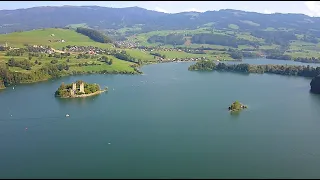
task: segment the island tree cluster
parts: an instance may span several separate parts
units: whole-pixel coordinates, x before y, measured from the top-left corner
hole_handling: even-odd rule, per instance
[[[303,66],[291,65],[251,65],[246,63],[236,64],[231,64],[219,63],[216,65],[213,61],[207,60],[202,60],[190,66],[189,67],[188,69],[192,71],[197,71],[195,70],[204,71],[210,71],[214,70],[221,71],[240,72],[245,73],[267,73],[285,75],[293,76],[312,77],[318,76],[320,73],[320,67]]]
[[[232,103],[228,108],[228,110],[232,112],[239,111],[243,109],[246,109],[247,107],[247,106],[242,104],[238,101],[236,101]]]
[[[315,77],[314,77],[310,83],[311,88],[310,90],[311,92],[316,94],[320,94],[320,75],[319,75]]]
[[[81,84],[85,85],[84,86],[84,92],[81,92],[79,88],[76,88],[75,92],[72,92],[75,94],[73,95],[91,94],[100,91],[100,86],[97,84],[89,84],[81,80],[79,80],[75,82],[76,87],[80,87]],[[55,96],[60,97],[72,97],[72,93],[71,92],[73,89],[73,83],[69,84],[65,84],[63,82],[55,93]]]

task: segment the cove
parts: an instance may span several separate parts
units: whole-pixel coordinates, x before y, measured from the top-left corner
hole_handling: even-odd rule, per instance
[[[320,146],[318,142],[320,123],[320,96],[309,93],[311,79],[300,77],[293,77],[265,74],[251,74],[247,75],[225,72],[190,72],[187,67],[194,62],[187,63],[170,63],[149,65],[142,68],[144,75],[92,75],[72,76],[33,84],[17,85],[15,89],[9,88],[0,92],[0,178],[316,178],[320,177],[318,169],[320,165]],[[109,91],[98,96],[81,99],[56,99],[53,94],[62,82],[70,83],[79,79],[109,87]],[[237,115],[231,115],[226,108],[236,99],[250,107]],[[262,64],[291,63],[301,63],[289,61],[257,59],[243,61]],[[71,116],[66,118],[66,113]]]

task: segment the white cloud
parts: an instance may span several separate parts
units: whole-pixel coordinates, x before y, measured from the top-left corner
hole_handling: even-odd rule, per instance
[[[157,7],[156,6],[155,11],[161,12],[168,13],[167,11],[159,7]]]
[[[243,8],[241,9],[245,10],[249,10],[250,9],[249,6],[243,6]]]
[[[308,15],[311,16],[320,16],[320,2],[316,1],[306,1],[305,4],[307,7],[309,11]]]
[[[264,14],[271,14],[274,13],[266,9],[264,10]]]
[[[205,12],[205,11],[194,8],[189,9],[185,10],[185,12]]]

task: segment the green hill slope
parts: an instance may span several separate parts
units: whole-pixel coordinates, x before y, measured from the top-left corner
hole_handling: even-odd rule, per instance
[[[35,82],[49,79],[55,77],[59,77],[68,75],[92,73],[133,74],[140,73],[134,66],[138,65],[133,62],[124,61],[117,58],[114,55],[116,48],[112,48],[113,44],[100,43],[92,40],[88,37],[78,33],[73,30],[65,29],[52,28],[48,29],[44,29],[0,35],[0,86],[14,84]],[[69,47],[79,47],[81,51],[72,51]]]
[[[109,48],[113,46],[111,44],[107,44],[96,42],[92,40],[88,37],[74,31],[75,30],[68,29],[52,28],[47,29],[41,29],[29,31],[21,32],[16,32],[8,34],[0,34],[0,44],[4,44],[6,43],[10,46],[18,47],[22,47],[26,44],[33,45],[48,45],[54,48],[61,48],[64,46],[70,45],[87,46],[92,45],[90,46],[95,46],[103,48]],[[64,40],[64,42],[56,42],[54,41]]]

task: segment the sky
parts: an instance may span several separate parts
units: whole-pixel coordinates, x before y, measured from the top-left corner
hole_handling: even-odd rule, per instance
[[[92,5],[108,7],[115,7],[119,8],[124,7],[131,7],[136,6],[150,10],[152,10],[169,13],[175,13],[189,11],[195,11],[200,12],[224,9],[233,9],[240,10],[263,13],[269,14],[270,13],[297,13],[320,17],[320,2],[316,1],[184,1],[186,2],[180,1],[0,1],[0,9],[3,10],[5,9],[10,10],[14,9],[27,8],[39,6],[55,6],[72,5],[77,6],[88,5]]]

